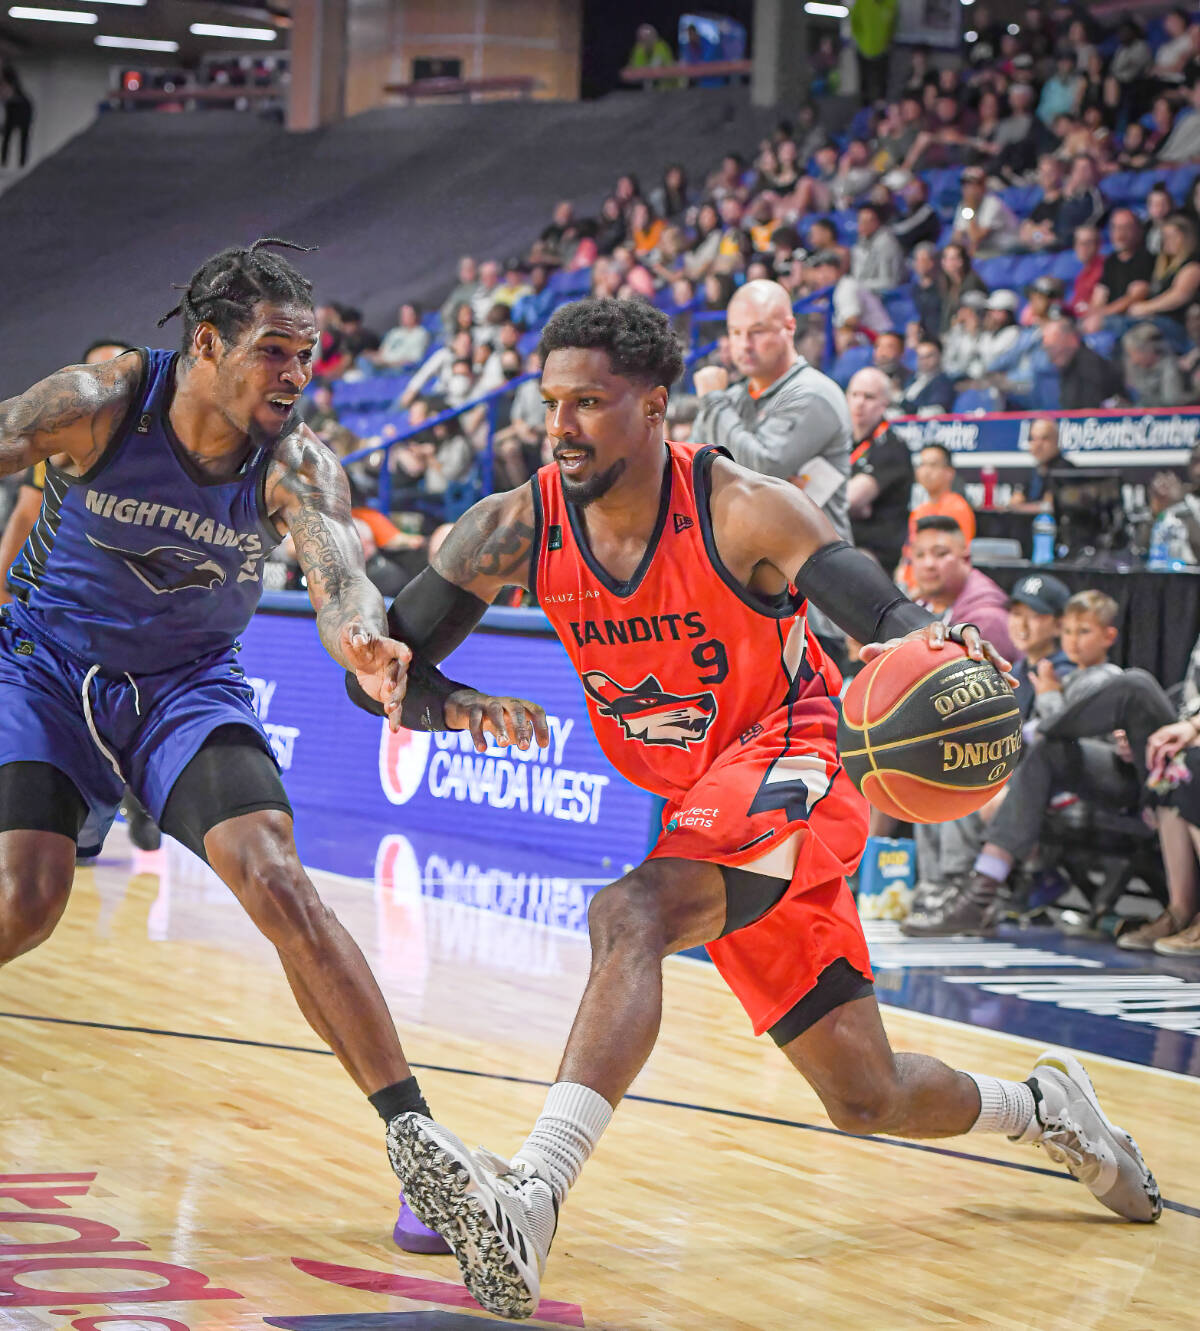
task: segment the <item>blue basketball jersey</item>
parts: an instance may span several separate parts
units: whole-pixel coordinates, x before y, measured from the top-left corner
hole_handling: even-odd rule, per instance
[[[265,510],[264,487],[272,446],[254,448],[239,474],[227,480],[211,480],[190,460],[168,420],[178,352],[145,349],[141,389],[100,461],[80,478],[47,465],[42,512],[7,579],[16,602],[9,608],[15,621],[51,639],[77,657],[110,672],[145,674],[174,670],[229,647],[246,626],[260,599],[262,562],[278,539]]]

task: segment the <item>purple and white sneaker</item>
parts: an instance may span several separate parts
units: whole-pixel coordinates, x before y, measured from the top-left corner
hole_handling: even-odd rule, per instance
[[[393,1230],[393,1238],[396,1245],[404,1251],[428,1255],[449,1255],[452,1251],[448,1243],[435,1231],[422,1224],[413,1213],[402,1193],[399,1214]]]

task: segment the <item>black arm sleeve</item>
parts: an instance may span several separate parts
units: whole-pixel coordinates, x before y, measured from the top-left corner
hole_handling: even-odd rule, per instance
[[[396,596],[387,612],[389,635],[413,649],[413,659],[409,671],[409,690],[403,705],[404,725],[411,729],[445,729],[442,709],[445,697],[463,686],[446,680],[434,667],[457,647],[477,625],[487,608],[486,602],[452,583],[430,566],[425,569]],[[380,716],[384,715],[382,705],[367,696],[359,685],[353,672],[346,672],[346,688],[349,698],[359,707]],[[409,723],[410,712],[413,717],[428,715],[441,717],[443,725]]]
[[[407,644],[425,660],[437,664],[452,652],[476,627],[487,608],[487,602],[447,580],[429,565],[396,596],[387,612],[389,630],[392,637]]]
[[[875,561],[842,540],[821,547],[802,566],[794,580],[799,592],[821,610],[850,637],[863,644],[905,635],[934,621],[934,616],[914,604],[896,586]]]

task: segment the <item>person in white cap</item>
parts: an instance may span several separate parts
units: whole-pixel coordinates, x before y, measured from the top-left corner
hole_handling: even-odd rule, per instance
[[[979,359],[984,372],[1000,356],[1011,349],[1016,342],[1020,332],[1016,319],[1020,304],[1020,299],[1016,291],[1001,289],[992,292],[987,299],[984,321],[984,332],[980,340]]]
[[[968,291],[963,295],[943,342],[943,368],[955,381],[967,380],[982,369],[979,364],[980,342],[983,335],[983,319],[986,312],[987,296],[981,291]],[[962,383],[956,382],[956,387],[962,388]]]

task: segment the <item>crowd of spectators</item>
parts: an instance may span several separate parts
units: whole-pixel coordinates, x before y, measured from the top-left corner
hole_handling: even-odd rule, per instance
[[[536,334],[559,302],[584,294],[643,298],[664,308],[684,341],[737,378],[722,323],[730,298],[747,279],[775,280],[802,309],[795,341],[806,360],[847,387],[855,370],[874,364],[891,385],[887,412],[924,415],[955,410],[1174,406],[1200,401],[1200,181],[1200,28],[1181,10],[1165,14],[1151,39],[1131,18],[1107,30],[1081,8],[1032,5],[1017,25],[1000,24],[979,3],[961,60],[923,52],[890,52],[891,94],[868,100],[841,136],[832,135],[809,104],[749,152],[734,144],[701,179],[670,163],[652,185],[627,172],[587,215],[563,199],[522,255],[464,259],[438,311],[400,305],[394,327],[376,333],[351,306],[323,305],[318,379],[325,386],[377,378],[405,384],[368,419],[330,419],[331,441],[343,451],[379,442],[536,370]],[[482,411],[435,427],[390,452],[393,511],[415,501],[423,529],[483,482],[490,437],[490,483],[518,485],[542,459],[533,390],[500,399],[498,423]],[[639,29],[631,62],[664,65],[673,54],[654,28]],[[378,493],[381,456],[355,468],[364,502]],[[1152,178],[1128,175],[1166,165],[1175,169]]]

